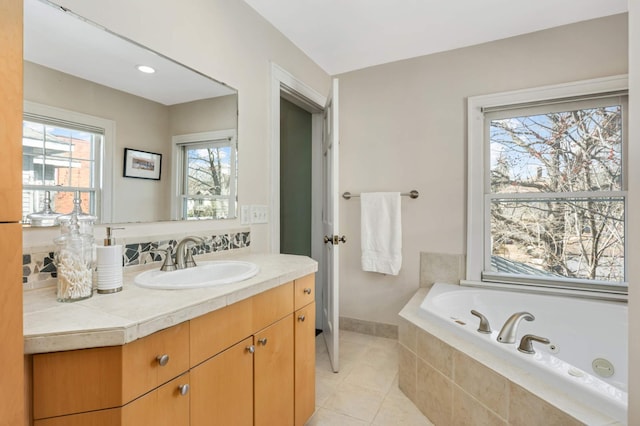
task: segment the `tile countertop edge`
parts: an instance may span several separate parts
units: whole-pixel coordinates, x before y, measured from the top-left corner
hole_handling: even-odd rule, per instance
[[[64,331],[48,330],[40,323],[37,331],[30,330],[26,320],[24,330],[24,354],[29,354],[119,345],[125,344],[159,331],[189,320],[258,294],[309,274],[317,272],[318,266],[316,261],[306,256],[259,254],[229,256],[229,258],[251,261],[259,265],[262,273],[264,267],[273,273],[261,278],[260,273],[255,277],[239,283],[223,293],[215,292],[193,303],[172,307],[165,307],[152,317],[138,320],[124,318],[125,324],[120,321],[112,327],[77,329],[70,328]],[[43,290],[31,290],[26,292],[24,297],[25,311],[31,316],[37,315],[42,322],[47,322],[47,314],[51,307],[64,309],[65,304],[58,304],[53,297],[49,306],[34,310],[25,308],[30,303],[42,303],[38,298],[29,298],[29,293]],[[95,295],[91,299],[95,306],[89,307],[95,315],[111,315],[108,309],[100,306],[95,300],[103,296]],[[135,286],[132,281],[135,274],[125,273],[125,285]],[[118,314],[117,318],[123,321],[123,315]],[[171,298],[171,292],[167,292],[167,298]],[[274,267],[278,269],[277,273],[272,272]],[[205,255],[201,260],[207,260]]]

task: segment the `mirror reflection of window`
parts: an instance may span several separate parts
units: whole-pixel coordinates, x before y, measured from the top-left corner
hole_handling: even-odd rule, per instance
[[[182,159],[179,174],[182,178],[180,198],[181,202],[181,219],[186,220],[222,219],[234,217],[235,213],[236,193],[235,185],[236,169],[236,150],[235,137],[229,137],[222,139],[183,143],[179,145]]]
[[[95,215],[100,194],[100,173],[99,168],[101,147],[104,140],[104,130],[79,123],[57,123],[56,119],[25,114],[23,125],[23,222],[28,223],[27,215],[42,210],[46,191],[50,192],[51,210],[61,213],[69,213],[73,208],[74,191],[80,191],[83,211]]]

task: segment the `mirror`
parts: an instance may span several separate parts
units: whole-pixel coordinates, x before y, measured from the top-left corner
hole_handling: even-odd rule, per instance
[[[46,191],[50,192],[52,211],[70,213],[74,191],[80,190],[83,210],[93,212],[101,223],[152,222],[166,220],[236,218],[237,138],[238,99],[236,90],[92,23],[63,8],[41,0],[24,0],[24,84],[25,118],[23,141],[23,215],[41,211]],[[136,68],[140,65],[151,66],[156,72],[147,75]]]

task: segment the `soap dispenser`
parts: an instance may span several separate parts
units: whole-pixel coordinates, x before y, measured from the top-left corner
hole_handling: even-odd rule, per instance
[[[102,294],[114,293],[122,290],[123,282],[123,249],[122,245],[116,244],[115,239],[112,235],[112,231],[125,228],[118,228],[106,227],[106,237],[104,240],[104,246],[96,246],[97,293]]]

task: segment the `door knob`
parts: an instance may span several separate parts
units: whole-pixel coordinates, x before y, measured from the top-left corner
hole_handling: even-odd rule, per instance
[[[258,339],[258,343],[263,345],[263,346],[267,344],[267,338],[265,337],[266,338],[262,338]]]
[[[330,242],[334,245],[338,245],[340,242],[345,243],[346,243],[346,236],[344,236],[344,235],[340,237],[338,235],[334,235],[332,236],[324,236],[323,240],[325,244]]]

